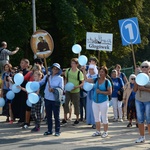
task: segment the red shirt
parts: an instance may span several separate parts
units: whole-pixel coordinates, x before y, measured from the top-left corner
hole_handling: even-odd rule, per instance
[[[30,71],[24,76],[24,80],[29,81],[34,81],[33,74],[33,73],[34,72]]]

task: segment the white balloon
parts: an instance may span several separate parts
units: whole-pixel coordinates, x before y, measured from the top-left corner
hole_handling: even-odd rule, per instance
[[[85,91],[89,91],[92,90],[92,89],[94,85],[94,84],[88,82],[84,82],[83,87],[83,88]]]
[[[68,91],[69,91],[73,90],[74,86],[74,84],[70,82],[68,82],[65,86],[65,90]]]
[[[22,90],[19,88],[18,88],[16,84],[13,84],[12,86],[12,90],[14,93],[18,93]]]
[[[36,104],[39,100],[39,96],[35,93],[32,93],[28,94],[28,99],[31,104]]]
[[[29,81],[26,85],[27,94],[28,93],[32,93],[33,91],[31,88],[31,83],[33,82]]]
[[[12,91],[8,91],[6,94],[6,98],[10,100],[13,100],[15,96],[15,93]]]
[[[85,55],[81,55],[80,57],[79,55],[78,61],[81,66],[85,66],[86,65],[88,60],[86,56]]]
[[[32,107],[32,103],[30,103],[30,100],[29,102],[28,98],[26,102],[27,106]]]
[[[78,54],[81,52],[82,48],[79,44],[76,44],[72,46],[72,49],[73,53]]]
[[[24,80],[24,76],[20,73],[16,73],[18,74],[15,74],[14,79],[14,81],[16,85],[21,85],[22,84]]]
[[[136,77],[135,81],[136,81],[137,84],[141,86],[145,86],[149,81],[149,76],[147,74],[143,73],[139,73]]]

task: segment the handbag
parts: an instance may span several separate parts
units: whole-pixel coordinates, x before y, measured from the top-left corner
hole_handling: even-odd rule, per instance
[[[54,92],[53,92],[55,99],[55,104],[59,106],[60,105],[63,94],[63,90],[60,88],[54,88]]]
[[[117,94],[118,100],[121,101],[123,100],[123,91],[124,91],[122,87],[121,89],[117,90],[121,93],[119,94]]]

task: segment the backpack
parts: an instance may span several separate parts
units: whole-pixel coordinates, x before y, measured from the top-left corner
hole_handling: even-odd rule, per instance
[[[107,75],[106,78],[107,78],[105,84],[106,91],[108,87],[108,79],[110,81],[112,88],[113,91],[113,83],[109,75]],[[111,95],[108,95],[109,101],[111,100]],[[94,82],[95,84],[98,80],[98,76]]]
[[[87,91],[83,90],[85,89],[80,88],[80,98],[83,98],[87,96]],[[80,79],[80,72],[82,71],[78,70],[77,79],[79,81],[79,85],[82,83]],[[69,68],[67,74],[67,78],[66,76],[67,80],[68,82],[68,78],[69,72],[71,68]]]
[[[120,91],[121,95],[117,94],[118,100],[121,101],[123,100],[123,94],[124,90],[122,86],[118,91]],[[122,79],[118,78],[118,81],[121,86],[121,80]]]
[[[60,88],[54,88],[54,92],[53,92],[55,99],[55,106],[58,105],[56,106],[60,106],[63,94],[63,90]]]
[[[82,71],[78,70],[77,79],[79,82],[80,85],[81,83],[80,76],[80,72]],[[68,82],[69,71],[70,73],[71,68],[69,68],[67,72],[67,75],[66,78]]]

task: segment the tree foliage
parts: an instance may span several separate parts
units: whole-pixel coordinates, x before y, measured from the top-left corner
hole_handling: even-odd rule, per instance
[[[136,17],[138,18],[142,42],[142,44],[134,45],[134,49],[136,54],[137,61],[142,61],[146,59],[150,52],[146,49],[149,49],[149,44],[150,18],[150,14],[149,10],[150,6],[149,2],[145,0],[87,0],[41,0],[36,0],[36,13],[37,29],[41,29],[45,30],[51,34],[53,38],[55,46],[53,54],[48,58],[49,66],[54,62],[58,62],[64,67],[68,66],[72,57],[77,57],[77,55],[72,53],[71,47],[76,43],[79,43],[83,49],[81,53],[86,55],[88,58],[91,54],[98,55],[98,51],[90,51],[86,50],[86,32],[94,32],[109,33],[113,33],[113,52],[106,52],[102,51],[100,55],[100,60],[101,64],[105,64],[109,67],[117,63],[119,63],[125,67],[133,65],[132,57],[131,48],[130,46],[122,46],[118,22],[118,20],[127,18]],[[30,39],[33,32],[32,25],[32,0],[1,0],[0,3],[0,36],[0,41],[6,40],[8,44],[8,48],[12,50],[17,46],[21,48],[20,52],[12,57],[11,56],[11,61],[13,65],[17,65],[22,57],[28,57],[32,63],[33,59],[33,53],[30,47]]]

